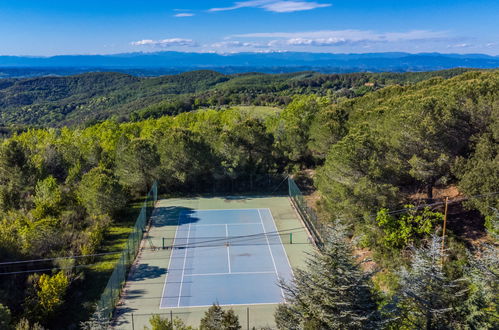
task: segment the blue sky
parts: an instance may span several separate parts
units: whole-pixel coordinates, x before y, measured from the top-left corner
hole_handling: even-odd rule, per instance
[[[108,54],[112,53],[164,51],[169,50],[193,52],[255,52],[286,51],[348,53],[384,52],[401,51],[414,53],[423,52],[499,54],[499,1],[478,0],[474,1],[446,0],[386,0],[319,0],[315,1],[299,0],[205,1],[133,0],[64,0],[0,0],[0,55]]]

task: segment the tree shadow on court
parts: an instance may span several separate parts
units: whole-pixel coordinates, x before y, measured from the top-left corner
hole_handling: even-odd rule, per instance
[[[191,208],[183,207],[169,206],[171,207],[157,207],[154,214],[152,218],[154,228],[156,227],[178,226],[180,217],[182,217],[182,224],[196,223],[200,219],[194,216],[195,210]]]
[[[166,274],[166,269],[155,266],[151,266],[148,264],[140,264],[139,266],[135,268],[133,274],[133,279],[129,282],[142,281],[147,279],[151,279],[160,277],[165,274]]]
[[[129,325],[133,322],[130,318],[130,314],[135,312],[136,310],[137,312],[137,308],[125,307],[117,307],[114,314],[112,324],[113,328],[119,327],[125,325]]]

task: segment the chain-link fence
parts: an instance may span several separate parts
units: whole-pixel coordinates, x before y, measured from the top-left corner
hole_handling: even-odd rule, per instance
[[[316,245],[320,248],[323,244],[323,239],[327,234],[327,227],[318,217],[314,210],[308,206],[307,202],[304,196],[299,188],[296,184],[292,178],[288,178],[288,184],[289,196],[293,204],[303,219],[308,229],[312,235]]]
[[[126,247],[121,253],[118,263],[117,263],[96,307],[96,317],[99,319],[111,319],[114,308],[120,297],[121,290],[125,282],[127,273],[139,250],[142,238],[144,234],[148,220],[151,216],[158,196],[157,182],[154,182],[144,201],[132,232],[127,240]]]
[[[205,312],[209,310],[209,306],[205,307],[194,311],[185,309],[180,311],[176,310],[160,310],[156,313],[127,313],[123,315],[112,325],[114,329],[121,330],[139,330],[152,328],[150,321],[152,317],[156,315],[174,324],[176,319],[180,321],[184,324],[198,329],[201,319],[205,316]],[[259,329],[271,329],[275,328],[274,317],[275,305],[266,305],[240,306],[221,306],[224,311],[232,310],[237,319],[242,330]]]
[[[193,182],[186,182],[186,184],[179,186],[171,185],[164,183],[160,188],[161,191],[167,193],[173,193],[177,195],[208,194],[213,195],[255,194],[276,195],[287,195],[286,179],[286,175],[280,174],[241,174],[237,175],[223,174],[219,175],[208,175],[201,180],[197,180]]]

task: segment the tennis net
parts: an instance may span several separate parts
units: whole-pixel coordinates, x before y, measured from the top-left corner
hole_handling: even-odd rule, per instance
[[[297,236],[293,238],[293,232],[274,233],[268,233],[266,234],[262,233],[250,235],[234,236],[203,236],[178,238],[172,237],[162,237],[162,249],[183,249],[201,247],[233,246],[265,245],[292,244],[309,243],[307,242],[300,242]]]

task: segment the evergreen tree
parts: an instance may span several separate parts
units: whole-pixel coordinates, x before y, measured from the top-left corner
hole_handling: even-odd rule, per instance
[[[344,233],[344,227],[337,222],[335,229],[331,230],[321,251],[317,251],[308,258],[306,270],[299,269],[295,271],[295,279],[290,283],[281,282],[281,287],[285,290],[286,304],[280,305],[275,315],[276,324],[279,329],[345,329],[376,328],[379,326],[380,317],[377,309],[376,298],[372,291],[372,287],[369,279],[372,274],[364,273],[360,268],[351,253],[351,247]]]
[[[441,249],[441,238],[434,236],[427,245],[414,250],[414,255],[410,267],[401,269],[398,274],[400,278],[399,289],[395,295],[394,300],[398,306],[397,315],[401,317],[398,321],[399,326],[417,329],[448,329],[462,325],[457,314],[457,308],[465,296],[465,287],[462,279],[451,280],[445,273],[442,266],[442,261],[445,256]]]
[[[213,304],[206,312],[200,323],[200,330],[236,330],[241,329],[238,318],[232,310],[225,311],[217,304]]]

